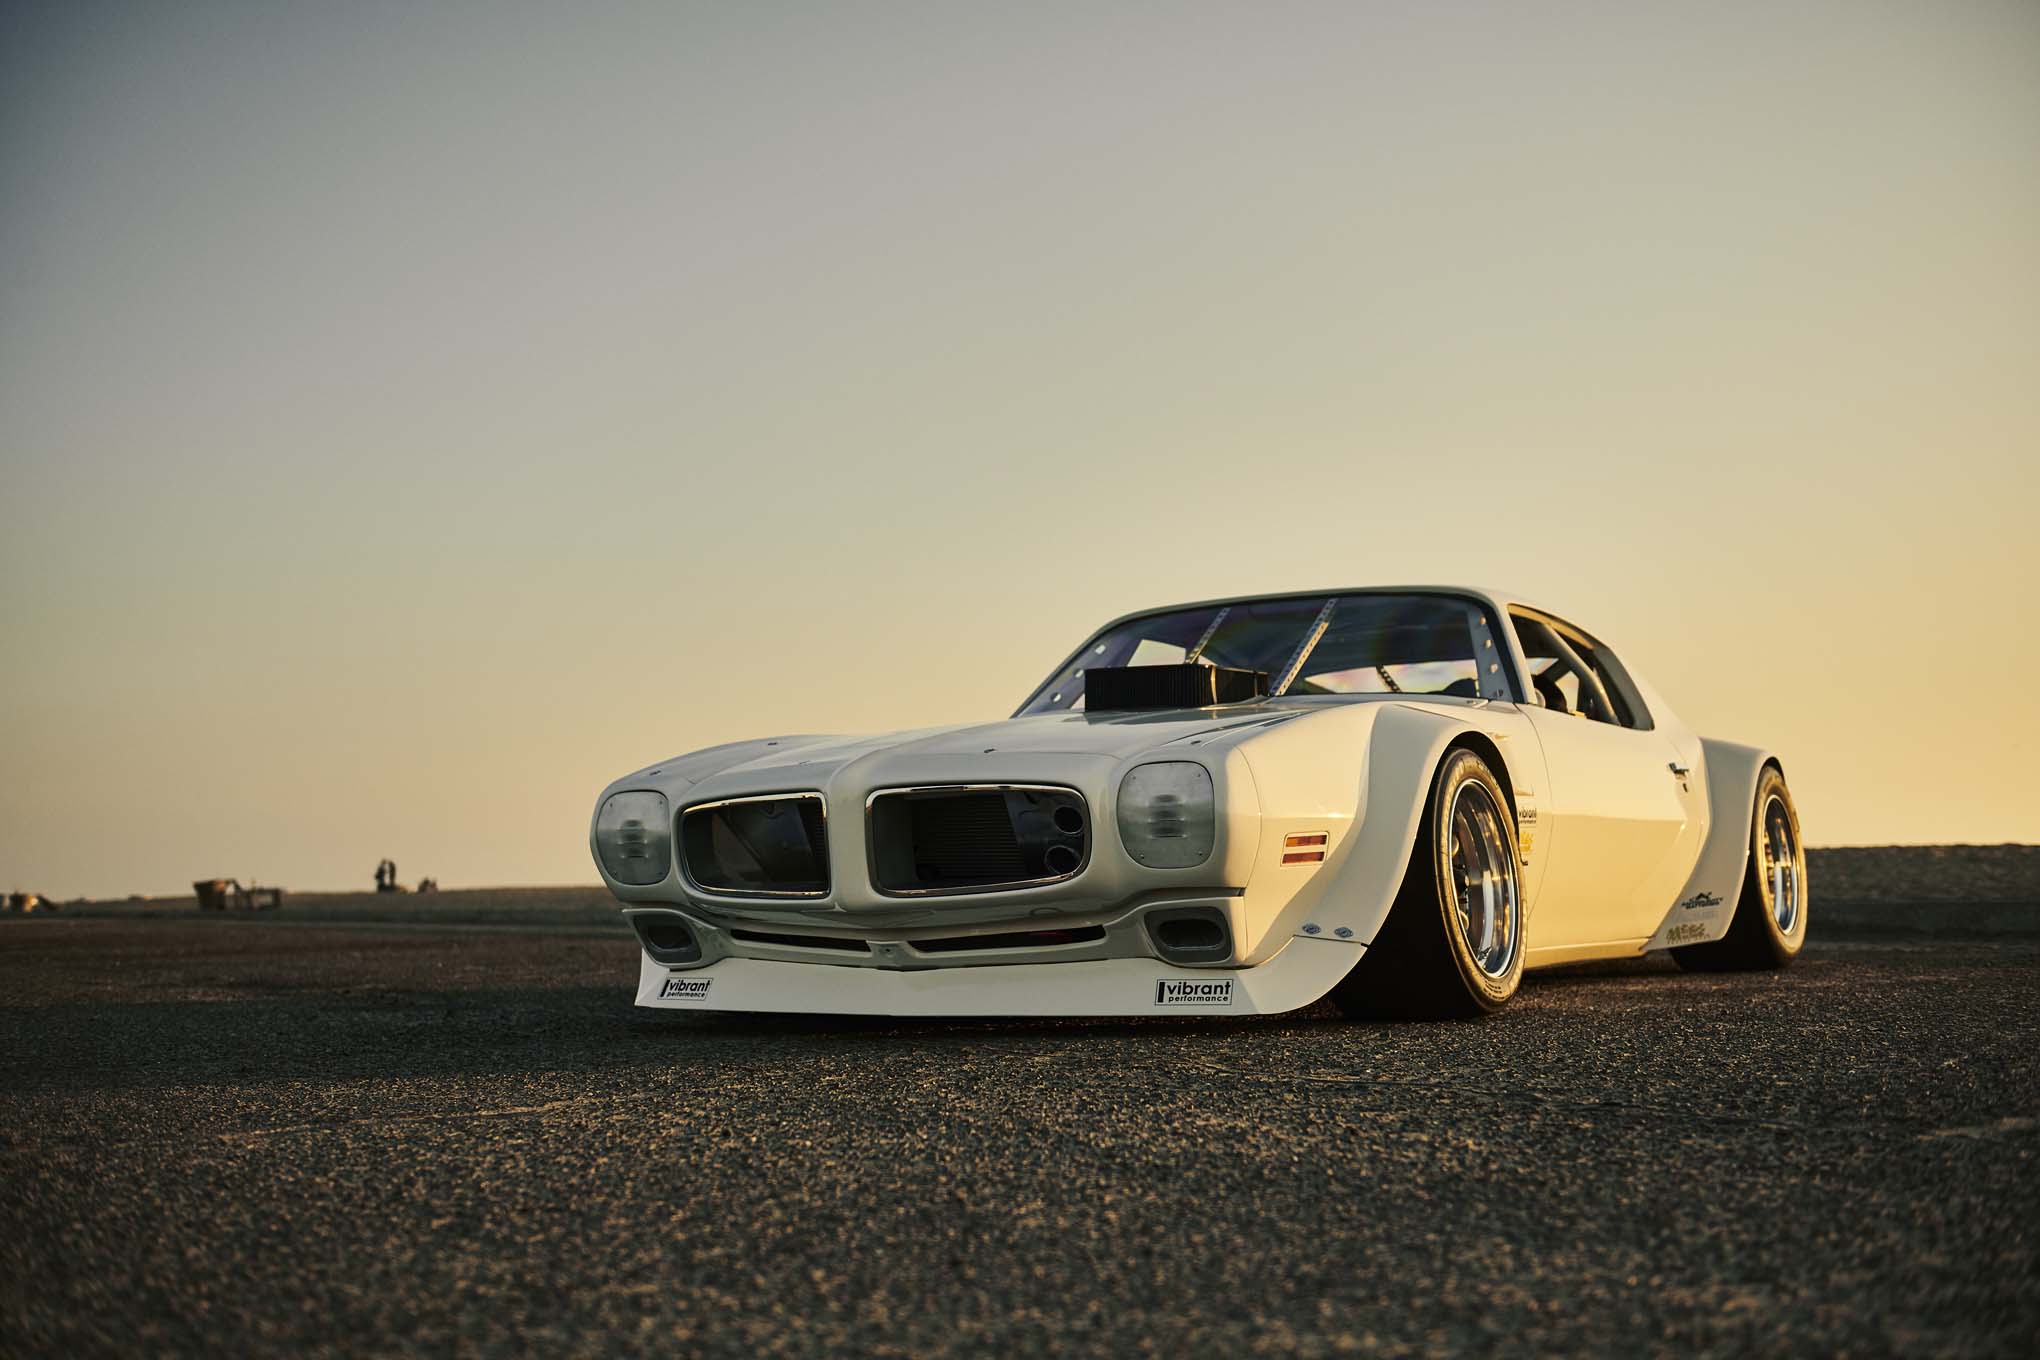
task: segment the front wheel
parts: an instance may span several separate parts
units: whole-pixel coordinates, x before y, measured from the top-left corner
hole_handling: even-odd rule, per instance
[[[1523,965],[1523,916],[1514,825],[1505,793],[1486,763],[1472,750],[1454,749],[1440,763],[1399,893],[1379,933],[1350,973],[1332,992],[1332,1000],[1349,1016],[1375,1018],[1471,1018],[1499,1009],[1516,993]]]
[[[1691,971],[1727,971],[1783,968],[1793,960],[1805,942],[1807,926],[1806,870],[1796,811],[1780,770],[1767,765],[1760,775],[1754,805],[1748,868],[1728,932],[1718,941],[1674,948],[1670,952],[1679,966]]]

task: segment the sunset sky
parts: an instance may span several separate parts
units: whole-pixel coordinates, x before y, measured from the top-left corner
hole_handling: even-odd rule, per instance
[[[64,896],[174,892],[215,873],[308,889],[367,885],[379,858],[452,885],[589,882],[586,818],[607,779],[666,755],[750,735],[883,729],[1005,716],[1091,627],[1130,608],[1215,595],[1412,580],[1512,585],[1604,634],[1696,729],[1780,750],[1812,845],[2040,839],[2040,617],[2040,4],[2005,3],[981,5],[96,4],[85,0],[0,10],[0,883]]]

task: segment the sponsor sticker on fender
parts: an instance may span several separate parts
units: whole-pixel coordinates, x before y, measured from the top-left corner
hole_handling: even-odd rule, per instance
[[[1234,979],[1230,978],[1212,979],[1161,979],[1156,982],[1154,1004],[1159,1007],[1178,1006],[1229,1007],[1233,1002]]]
[[[713,982],[713,978],[694,978],[670,977],[663,982],[658,995],[660,999],[702,1000],[707,997]]]

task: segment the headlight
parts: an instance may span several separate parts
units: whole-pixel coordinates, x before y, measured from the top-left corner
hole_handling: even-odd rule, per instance
[[[657,792],[639,791],[612,794],[601,806],[596,820],[595,840],[602,867],[615,882],[644,887],[662,882],[668,875],[672,858],[671,818],[667,799]]]
[[[1154,868],[1187,868],[1203,863],[1212,852],[1215,830],[1214,792],[1211,776],[1202,765],[1191,762],[1165,762],[1137,766],[1121,782],[1117,803],[1117,819],[1122,842],[1135,862]]]

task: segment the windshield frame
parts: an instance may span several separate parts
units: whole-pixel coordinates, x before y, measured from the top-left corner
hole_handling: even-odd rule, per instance
[[[1201,609],[1221,609],[1241,605],[1303,600],[1333,601],[1349,597],[1433,596],[1466,604],[1485,620],[1486,632],[1493,642],[1506,701],[1522,704],[1524,691],[1514,650],[1513,633],[1503,622],[1508,606],[1465,588],[1426,586],[1381,587],[1293,591],[1180,603],[1119,616],[1096,629],[1067,654],[1026,697],[1010,716],[1020,718],[1071,669],[1084,653],[1106,635],[1143,620]],[[1370,693],[1349,695],[1267,696],[1273,698],[1349,701],[1397,697]],[[1081,715],[1085,710],[1049,710],[1061,716]],[[1271,687],[1280,677],[1270,676]]]

